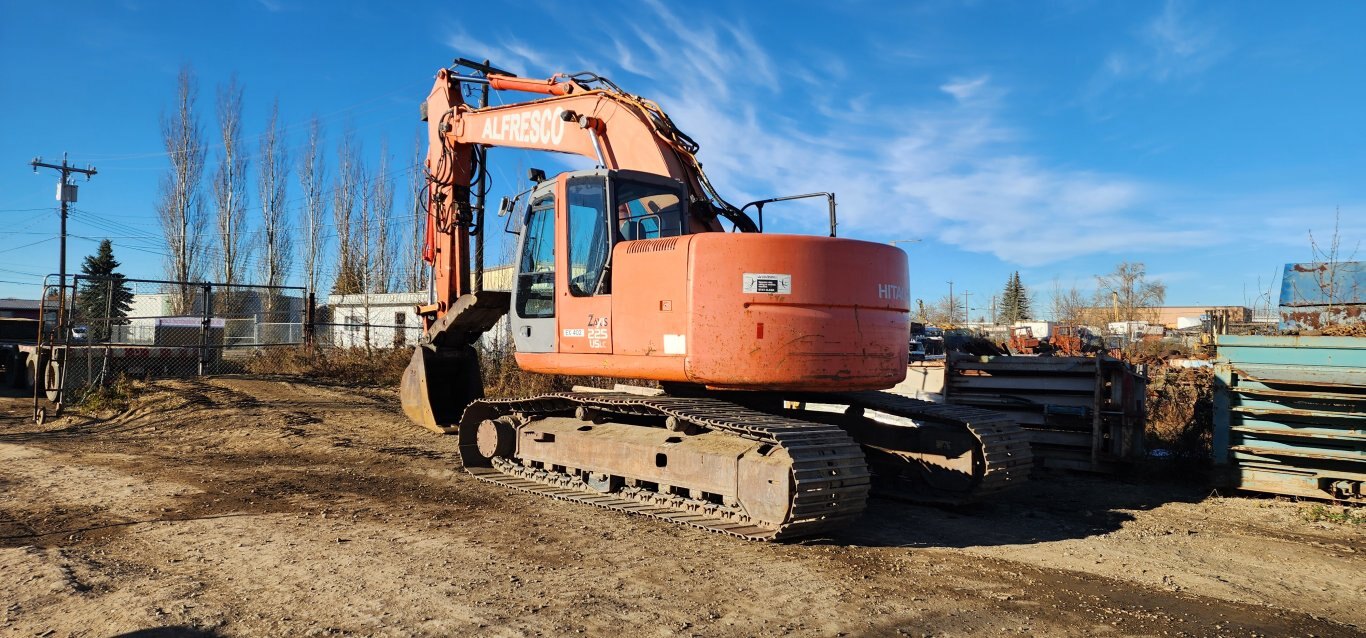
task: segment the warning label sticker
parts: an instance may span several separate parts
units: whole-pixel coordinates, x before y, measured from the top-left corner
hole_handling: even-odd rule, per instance
[[[755,294],[777,294],[782,295],[791,294],[791,274],[759,273],[743,273],[743,292]]]

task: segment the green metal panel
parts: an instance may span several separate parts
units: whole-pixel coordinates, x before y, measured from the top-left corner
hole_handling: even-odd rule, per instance
[[[1230,466],[1239,488],[1282,494],[1357,501],[1366,500],[1366,337],[1222,336],[1217,340],[1219,359],[1216,370],[1214,462]]]

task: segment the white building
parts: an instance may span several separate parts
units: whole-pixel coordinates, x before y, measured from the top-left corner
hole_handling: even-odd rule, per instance
[[[415,314],[416,306],[428,304],[429,292],[423,291],[398,293],[329,295],[326,302],[326,313],[319,312],[319,324],[316,329],[316,338],[323,343],[340,347],[368,347],[376,348],[411,347],[421,339],[423,328],[421,317]],[[485,270],[484,285],[486,290],[511,290],[512,266],[501,266]],[[491,346],[511,330],[505,315],[498,325],[484,336],[484,343]],[[320,317],[330,317],[327,321]]]
[[[229,319],[254,319],[262,323],[297,323],[303,319],[306,302],[298,290],[290,290],[275,298],[276,310],[272,313],[265,313],[268,297],[263,289],[236,288],[228,298],[222,287],[214,288],[215,309],[212,316]],[[201,287],[194,285],[190,310],[179,315],[174,312],[178,294],[168,292],[134,292],[130,301],[130,308],[125,317],[130,318],[161,318],[177,316],[203,317],[204,297]]]
[[[367,347],[382,348],[412,346],[422,335],[422,321],[414,312],[416,306],[428,303],[428,292],[408,292],[403,293],[328,295],[327,302],[330,320],[315,327],[316,338],[338,347]]]
[[[295,344],[302,343],[306,301],[296,289],[275,297],[275,311],[266,313],[269,297],[263,289],[235,288],[231,297],[219,295],[220,287],[215,289],[215,308],[210,321],[210,342],[228,346],[245,346]],[[114,326],[112,340],[118,343],[167,345],[166,338],[178,342],[187,337],[167,337],[190,326],[202,326],[204,297],[197,286],[189,312],[175,314],[177,294],[164,292],[134,292],[122,325]],[[77,317],[79,323],[95,323],[100,317]]]

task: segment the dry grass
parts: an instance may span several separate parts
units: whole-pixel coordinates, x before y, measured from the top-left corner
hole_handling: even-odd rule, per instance
[[[141,395],[145,391],[146,383],[120,374],[111,382],[92,389],[71,406],[75,410],[85,414],[98,415],[103,413],[124,411],[131,405],[133,398]]]
[[[550,375],[524,371],[516,364],[512,347],[480,347],[479,352],[485,395],[491,398],[505,398],[536,395],[550,392],[567,391],[574,385],[574,378],[561,375]]]
[[[1171,368],[1155,363],[1150,369],[1147,399],[1147,421],[1146,428],[1148,449],[1163,448],[1182,459],[1203,460],[1209,458],[1213,424],[1213,371],[1209,368]]]
[[[362,348],[316,348],[300,347],[263,349],[253,354],[245,366],[247,372],[255,374],[271,374],[294,375],[349,385],[380,386],[397,387],[403,372],[412,354],[412,350],[407,348],[366,349]]]
[[[412,348],[371,349],[357,348],[310,349],[302,347],[267,349],[257,352],[245,363],[246,372],[257,374],[304,376],[313,379],[349,385],[378,386],[397,388],[412,354]],[[571,390],[576,385],[604,387],[623,382],[654,387],[655,382],[636,380],[626,381],[601,377],[583,377],[543,374],[524,371],[517,365],[511,347],[493,348],[480,346],[479,353],[486,396],[493,398],[518,397]]]
[[[486,396],[493,398],[504,398],[530,396],[552,392],[569,391],[575,386],[610,387],[618,383],[650,387],[659,387],[655,381],[632,379],[620,379],[592,376],[573,376],[530,372],[523,370],[516,364],[513,348],[509,345],[504,347],[480,347],[479,352]]]

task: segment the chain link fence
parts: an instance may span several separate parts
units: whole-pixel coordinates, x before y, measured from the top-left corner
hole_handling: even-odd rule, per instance
[[[296,346],[305,343],[309,300],[304,288],[76,276],[68,287],[62,314],[45,333],[38,350],[48,359],[44,389],[61,388],[71,399],[120,375],[138,378],[183,377],[244,371],[248,359],[263,349]]]
[[[368,378],[396,378],[425,331],[416,307],[427,302],[428,292],[334,295],[318,299],[303,288],[97,277],[74,275],[60,295],[58,285],[46,285],[42,336],[27,362],[36,398],[45,394],[51,402],[75,401],[122,376],[140,379],[168,378],[249,372],[258,373],[313,374]],[[485,334],[479,346],[487,359],[511,359],[511,331],[505,323]],[[367,366],[384,370],[360,370]]]

